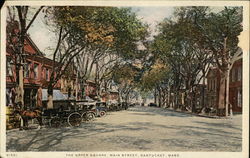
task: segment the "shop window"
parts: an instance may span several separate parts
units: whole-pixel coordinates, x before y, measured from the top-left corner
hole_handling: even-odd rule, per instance
[[[242,90],[240,89],[238,89],[237,96],[237,105],[238,107],[242,107]]]
[[[238,67],[238,73],[237,77],[238,81],[241,81],[242,79],[242,67],[240,67],[242,66]]]

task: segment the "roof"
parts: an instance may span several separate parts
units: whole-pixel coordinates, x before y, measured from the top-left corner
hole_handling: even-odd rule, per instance
[[[63,93],[62,94],[60,90],[53,90],[53,100],[67,100],[67,98]],[[48,100],[47,91],[47,89],[42,89],[42,100],[44,101]]]
[[[43,54],[37,46],[33,41],[29,35],[28,36],[27,34],[26,39],[35,50],[38,54],[36,55],[45,56]]]

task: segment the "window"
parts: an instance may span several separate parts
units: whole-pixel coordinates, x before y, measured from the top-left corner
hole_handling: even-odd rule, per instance
[[[207,83],[208,91],[210,91],[210,79],[208,79]]]
[[[46,79],[46,68],[43,68],[42,75],[43,79]]]
[[[210,90],[213,91],[214,91],[215,85],[215,79],[211,79],[211,86]]]
[[[38,64],[34,64],[34,78],[37,79],[38,77]]]
[[[238,81],[241,81],[242,79],[242,67],[240,67],[242,66],[238,67],[238,73],[237,77]]]
[[[48,82],[49,78],[49,69],[46,68],[46,79]]]
[[[238,89],[237,96],[237,105],[238,107],[242,107],[242,89]]]
[[[236,70],[235,72],[235,68],[232,68],[231,76],[232,78],[232,82],[235,82],[236,79],[235,76],[236,78],[235,74]]]
[[[24,76],[25,78],[29,78],[30,76],[30,70],[31,62],[27,62],[24,66]]]
[[[6,75],[9,76],[13,76],[13,67],[12,62],[13,62],[11,58],[7,58],[6,67]]]
[[[212,89],[214,92],[215,84],[215,80],[213,78],[212,83]]]
[[[214,79],[214,86],[213,84],[214,88],[213,90],[216,91],[216,79]]]

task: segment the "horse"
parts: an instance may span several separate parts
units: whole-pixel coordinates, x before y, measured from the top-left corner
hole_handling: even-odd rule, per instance
[[[38,126],[39,130],[42,125],[43,125],[42,120],[42,111],[38,110],[39,109],[31,110],[27,110],[17,109],[13,112],[19,114],[23,121],[23,125],[24,129],[27,129],[28,127],[28,120],[34,119],[36,118],[39,124],[39,128]],[[23,127],[20,127],[20,131],[22,128]]]

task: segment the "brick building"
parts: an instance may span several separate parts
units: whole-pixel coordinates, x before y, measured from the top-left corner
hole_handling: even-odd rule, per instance
[[[45,57],[41,51],[40,51],[32,40],[29,36],[26,36],[24,44],[25,62],[24,64],[23,62],[24,72],[24,104],[28,107],[36,106],[37,102],[36,98],[39,87],[45,89],[47,88],[49,79],[52,72],[53,62],[51,59]],[[7,42],[6,49],[6,92],[9,96],[10,90],[15,91],[16,85],[18,81],[17,75],[18,67],[17,58],[16,56],[10,47],[8,43]],[[59,89],[60,87],[60,82],[58,82],[55,87],[55,89]]]
[[[109,91],[107,92],[103,92],[101,97],[103,102],[107,102],[118,103],[119,101],[119,92],[117,91]]]
[[[93,99],[97,96],[97,87],[95,82],[90,80],[87,80],[84,85],[84,92],[85,96],[88,96]]]
[[[233,112],[242,112],[242,59],[238,59],[240,60],[235,61],[230,72],[230,76],[229,91],[229,101],[232,106]]]
[[[233,112],[236,113],[241,113],[242,111],[242,59],[243,58],[239,59],[234,62],[230,71],[229,86],[229,104],[231,104]],[[220,73],[218,69],[218,68],[213,67],[209,69],[207,76],[207,106],[210,107],[218,108],[219,92]]]

